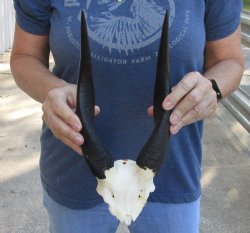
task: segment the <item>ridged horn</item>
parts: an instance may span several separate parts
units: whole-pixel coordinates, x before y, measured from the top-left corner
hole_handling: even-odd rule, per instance
[[[168,11],[166,13],[163,24],[161,37],[158,55],[156,76],[154,94],[154,117],[155,125],[151,135],[146,143],[143,147],[138,156],[136,162],[139,167],[152,169],[156,174],[161,166],[164,160],[166,147],[169,140],[170,134],[170,125],[169,121],[170,115],[170,111],[167,111],[162,108],[162,103],[166,96],[166,95],[170,93],[169,68],[168,33],[169,35],[169,20]]]
[[[92,70],[90,49],[89,44],[88,37],[86,20],[83,11],[81,13],[81,43],[80,60],[78,77],[77,92],[77,105],[76,112],[82,124],[82,129],[80,133],[83,135],[85,141],[83,145],[82,144],[82,149],[88,165],[95,176],[100,179],[105,179],[105,171],[109,169],[114,166],[114,161],[112,156],[110,152],[103,146],[100,140],[97,136],[95,132],[94,125],[94,110],[95,102],[94,87],[92,75]]]

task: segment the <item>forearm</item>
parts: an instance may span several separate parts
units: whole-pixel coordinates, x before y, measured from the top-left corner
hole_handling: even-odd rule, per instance
[[[244,71],[243,64],[242,60],[237,61],[239,60],[227,59],[229,60],[224,60],[218,63],[209,69],[205,72],[204,76],[209,79],[213,79],[216,81],[221,92],[223,97],[225,97],[234,91],[238,88]]]
[[[49,91],[55,88],[65,86],[66,82],[58,78],[49,71],[48,66],[38,59],[32,56],[26,55],[12,55],[11,62],[11,69],[15,80],[18,86],[29,95],[34,99],[39,102],[43,103]]]

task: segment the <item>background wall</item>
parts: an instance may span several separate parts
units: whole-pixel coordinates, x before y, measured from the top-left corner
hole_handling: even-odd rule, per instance
[[[0,54],[4,53],[4,51],[8,50],[12,45],[14,30],[15,19],[13,5],[13,1],[11,0],[0,0]]]

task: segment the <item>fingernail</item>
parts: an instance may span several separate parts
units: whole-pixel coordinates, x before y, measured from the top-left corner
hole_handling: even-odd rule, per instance
[[[172,103],[169,101],[166,102],[165,101],[163,105],[164,109],[169,110],[172,108]]]
[[[173,135],[177,133],[179,131],[179,127],[176,125],[171,127],[171,132]]]
[[[82,144],[84,140],[82,136],[81,135],[77,135],[75,138],[75,139],[77,143],[78,144]]]

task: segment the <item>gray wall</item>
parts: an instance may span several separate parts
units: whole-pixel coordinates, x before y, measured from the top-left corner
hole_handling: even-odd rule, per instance
[[[12,46],[14,27],[15,21],[13,5],[13,1],[11,0],[0,0],[0,54],[4,53],[4,51],[8,50]]]

